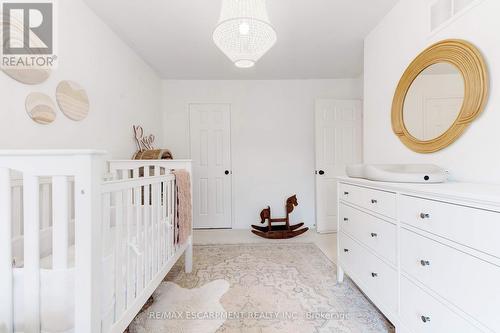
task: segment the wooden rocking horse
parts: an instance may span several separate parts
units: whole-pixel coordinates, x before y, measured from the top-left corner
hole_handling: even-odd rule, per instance
[[[268,223],[268,227],[252,225],[253,233],[261,237],[271,239],[287,239],[295,237],[306,232],[308,228],[299,229],[305,224],[301,223],[294,225],[290,225],[289,215],[293,212],[294,208],[298,205],[297,197],[294,195],[286,200],[286,218],[271,218],[271,209],[269,206],[260,213],[261,220],[261,224],[264,224],[267,219]],[[284,223],[285,223],[276,225],[275,223]]]

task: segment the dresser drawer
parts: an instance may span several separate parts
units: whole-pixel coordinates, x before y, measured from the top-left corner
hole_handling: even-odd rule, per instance
[[[435,201],[407,196],[402,195],[400,199],[399,219],[405,223],[464,245],[500,258],[500,243],[499,239],[500,231],[500,213],[488,211]]]
[[[401,304],[400,313],[403,324],[408,328],[410,333],[444,333],[448,332],[453,333],[475,333],[480,331],[447,307],[404,277],[401,280]]]
[[[395,193],[377,190],[340,183],[340,198],[345,201],[367,209],[391,218],[396,218],[396,197]]]
[[[477,258],[402,228],[401,233],[401,270],[418,280],[438,294],[494,331],[500,331],[500,317],[499,313],[500,305],[500,268]]]
[[[387,308],[393,313],[397,313],[397,271],[393,269],[368,251],[350,237],[342,232],[339,235],[340,254],[339,254],[341,266],[345,269],[352,279],[363,287],[363,292],[378,306],[382,305]]]
[[[340,221],[340,230],[350,235],[373,250],[378,255],[385,258],[391,263],[396,265],[396,256],[397,242],[396,238],[397,230],[395,225],[389,222],[380,219],[344,204],[340,204],[340,209],[339,213]]]

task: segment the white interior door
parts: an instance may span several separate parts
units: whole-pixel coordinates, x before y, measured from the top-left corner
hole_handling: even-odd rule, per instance
[[[439,136],[446,132],[446,131],[455,120],[463,104],[463,97],[441,97],[436,98],[434,97],[429,97],[424,99],[423,120],[423,136],[424,140],[430,140]]]
[[[231,188],[232,174],[231,170],[230,113],[230,104],[191,104],[189,108],[190,116],[190,127],[191,157],[193,161],[193,220],[195,228],[231,228],[232,224],[231,209]]]
[[[321,233],[333,232],[337,231],[337,184],[336,177],[345,175],[345,167],[350,164],[362,162],[362,103],[358,100],[317,100],[315,109],[316,129],[316,221],[317,231]]]

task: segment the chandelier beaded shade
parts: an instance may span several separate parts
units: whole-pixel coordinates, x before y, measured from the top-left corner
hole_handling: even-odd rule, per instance
[[[270,23],[266,7],[266,0],[222,0],[222,7],[219,22],[213,34],[213,39],[215,43],[222,51],[237,67],[244,68],[253,67],[258,60],[276,43],[277,38],[276,33]]]

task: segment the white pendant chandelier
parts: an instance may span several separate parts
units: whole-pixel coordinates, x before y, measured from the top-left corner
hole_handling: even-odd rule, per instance
[[[215,43],[237,67],[244,68],[253,67],[258,60],[276,43],[277,38],[276,33],[270,23],[266,7],[266,0],[222,0],[222,7],[219,22],[213,34],[213,39]]]

